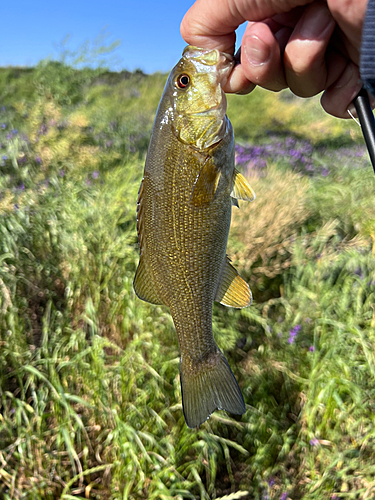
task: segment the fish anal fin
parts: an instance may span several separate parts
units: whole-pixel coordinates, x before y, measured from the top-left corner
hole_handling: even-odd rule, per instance
[[[196,207],[200,207],[207,206],[213,199],[215,195],[220,178],[221,174],[220,170],[215,164],[211,158],[208,158],[205,163],[203,167],[198,175],[193,188],[190,200],[191,204]]]
[[[206,354],[203,359],[194,362],[190,359],[181,358],[180,367],[180,375],[183,409],[185,420],[188,427],[192,428],[196,428],[206,421],[215,410],[225,410],[230,413],[239,415],[245,413],[246,409],[241,391],[235,378],[224,355],[218,349]]]
[[[233,186],[231,194],[232,198],[248,201],[254,201],[256,196],[253,190],[244,176],[236,169],[234,169],[233,180]]]
[[[147,268],[143,255],[142,254],[139,263],[134,280],[133,284],[136,294],[140,299],[153,304],[158,305],[162,305],[163,303],[153,285],[153,281]]]
[[[216,301],[226,306],[238,308],[242,308],[251,305],[252,299],[252,295],[248,285],[238,274],[235,268],[229,262],[228,258],[226,258],[224,263],[219,286],[215,298]]]

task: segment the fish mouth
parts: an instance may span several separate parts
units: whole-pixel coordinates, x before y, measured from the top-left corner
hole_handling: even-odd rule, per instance
[[[189,45],[183,50],[183,57],[194,63],[198,72],[205,72],[210,71],[208,67],[212,67],[211,71],[216,73],[218,77],[217,83],[224,87],[235,64],[235,58],[230,54],[221,52],[216,49],[204,49]]]

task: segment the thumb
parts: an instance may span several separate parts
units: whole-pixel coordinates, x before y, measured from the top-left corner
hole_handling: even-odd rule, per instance
[[[204,48],[215,49],[232,54],[234,53],[236,37],[235,32],[239,25],[247,21],[260,21],[280,13],[287,12],[298,6],[306,5],[314,0],[217,0],[213,2],[212,0],[197,0],[188,11],[183,18],[181,25],[181,34],[185,41],[189,44]]]

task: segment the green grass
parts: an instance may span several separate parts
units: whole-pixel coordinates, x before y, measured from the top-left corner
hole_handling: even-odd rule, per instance
[[[227,356],[243,392],[247,408],[246,415],[233,419],[224,412],[217,412],[197,431],[188,429],[183,419],[178,369],[179,349],[169,310],[139,301],[131,287],[138,260],[136,228],[136,200],[153,119],[166,75],[110,74],[82,72],[57,64],[26,70],[5,68],[0,75],[0,498],[33,500],[81,498],[104,499],[211,499],[233,494],[227,498],[313,500],[373,498],[375,487],[374,383],[375,299],[375,221],[374,204],[375,180],[356,124],[327,117],[316,99],[304,100],[257,90],[248,97],[230,96],[228,110],[238,142],[247,148],[262,147],[261,162],[255,156],[240,165],[257,193],[257,201],[236,211],[227,252],[252,288],[256,303],[240,312],[215,304],[213,326],[216,339]],[[309,151],[309,171],[304,160],[294,161],[291,148]]]

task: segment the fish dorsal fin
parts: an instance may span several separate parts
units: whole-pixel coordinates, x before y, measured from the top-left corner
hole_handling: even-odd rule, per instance
[[[230,263],[228,258],[226,257],[224,263],[220,283],[215,298],[216,301],[226,306],[241,308],[251,305],[252,299],[252,295],[248,285],[238,274],[235,268]]]
[[[200,207],[207,206],[211,202],[214,197],[220,178],[221,174],[220,170],[214,163],[210,157],[205,163],[203,167],[198,175],[193,188],[190,200],[191,204],[196,207]]]
[[[253,190],[248,183],[245,177],[236,169],[234,169],[233,180],[233,188],[231,193],[231,197],[247,201],[254,201],[256,196]]]
[[[144,256],[142,254],[139,263],[134,280],[133,286],[135,291],[137,295],[140,299],[153,304],[158,305],[162,305],[163,301],[159,298],[158,293],[155,289],[153,284],[153,280],[148,270],[146,265]]]

